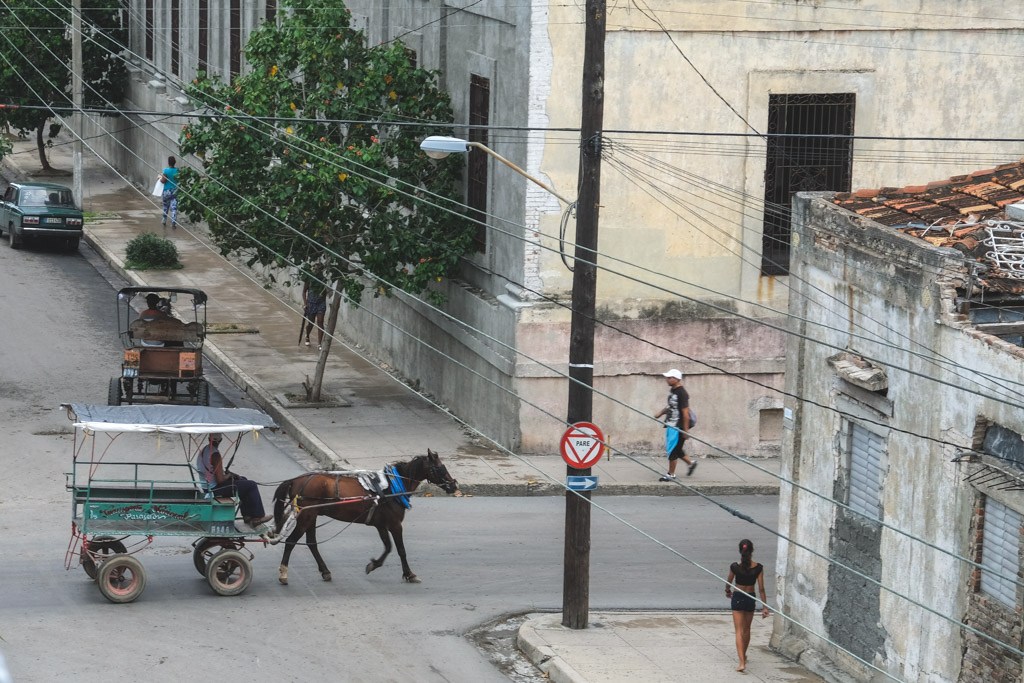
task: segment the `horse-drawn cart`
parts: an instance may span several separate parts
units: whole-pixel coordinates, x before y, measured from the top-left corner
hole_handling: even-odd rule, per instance
[[[214,432],[223,435],[222,449],[226,463],[235,456],[242,436],[277,427],[269,416],[257,410],[163,405],[104,406],[69,404],[63,406],[75,425],[72,472],[67,473],[67,488],[72,494],[72,536],[65,562],[70,570],[76,557],[90,578],[95,579],[103,596],[115,603],[131,602],[140,596],[146,585],[146,574],[136,554],[159,536],[194,536],[193,564],[218,595],[236,595],[244,592],[252,580],[252,555],[245,547],[246,541],[267,540],[260,532],[236,520],[236,498],[214,497],[204,490],[192,461]],[[131,460],[120,458],[127,451]],[[132,537],[140,539],[127,546]]]
[[[203,374],[203,345],[206,333],[206,314],[207,296],[202,290],[191,288],[158,288],[133,286],[120,289],[116,297],[119,333],[124,349],[119,376],[110,378],[108,390],[108,405],[115,405],[152,402],[209,405],[209,386]],[[135,309],[140,299],[146,300],[149,307],[137,315]],[[189,307],[171,306],[187,299]]]

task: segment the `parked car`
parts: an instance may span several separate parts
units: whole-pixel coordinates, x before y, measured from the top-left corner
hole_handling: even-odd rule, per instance
[[[81,210],[75,206],[72,190],[65,186],[47,183],[12,183],[7,187],[0,202],[0,233],[7,232],[11,248],[18,249],[29,239],[60,240],[69,251],[77,250],[83,231],[83,215]]]

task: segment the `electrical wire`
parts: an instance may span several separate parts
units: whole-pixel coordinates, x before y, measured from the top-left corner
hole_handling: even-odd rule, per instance
[[[854,569],[847,567],[841,563],[836,562],[830,559],[829,562],[845,568],[845,569],[866,579],[873,583],[875,583],[881,588],[887,590],[892,590],[888,589],[879,582],[874,581],[872,578],[865,575]],[[893,592],[900,597],[902,597],[907,600],[928,611],[932,612],[938,616],[942,618],[948,619],[952,621],[949,617],[946,617],[928,607],[914,601],[910,598],[906,596],[901,595],[892,591]],[[999,641],[994,639],[986,634],[979,632],[975,633],[983,638],[991,640],[997,644],[1001,644]],[[808,551],[817,554],[811,548],[803,547]],[[748,521],[754,522],[753,520],[747,517]],[[786,538],[780,534],[779,534],[780,538]],[[795,543],[793,544],[800,545],[790,540],[789,542]],[[964,627],[971,631],[970,627]],[[1012,646],[1006,646],[1012,649]],[[771,531],[769,528],[768,530],[770,533]],[[716,501],[711,501],[714,502]],[[785,539],[788,540],[790,539]],[[824,558],[827,559],[829,558]]]

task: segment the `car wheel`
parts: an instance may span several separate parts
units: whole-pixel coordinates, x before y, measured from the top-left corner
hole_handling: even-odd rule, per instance
[[[17,249],[21,248],[22,244],[22,240],[17,234],[12,224],[8,229],[9,235],[9,246],[13,249]]]
[[[67,238],[65,245],[68,252],[74,252],[78,251],[80,242],[80,237]]]

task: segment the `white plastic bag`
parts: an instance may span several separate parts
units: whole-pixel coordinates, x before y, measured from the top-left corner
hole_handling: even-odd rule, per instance
[[[156,197],[161,197],[164,189],[164,183],[158,178],[151,194]]]

